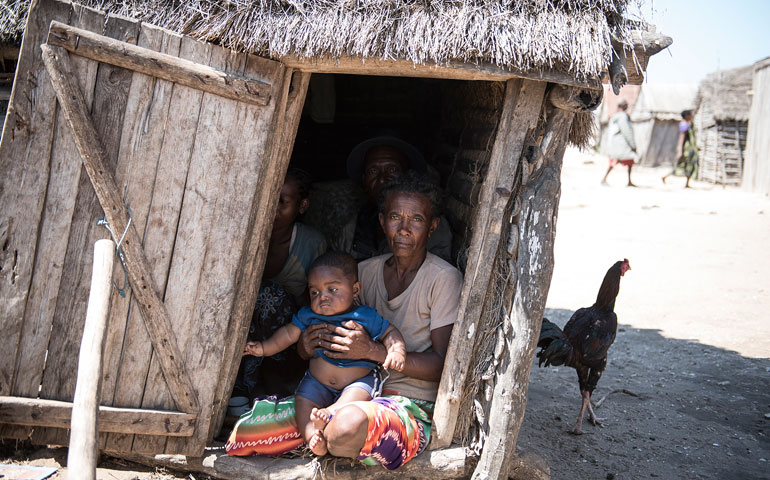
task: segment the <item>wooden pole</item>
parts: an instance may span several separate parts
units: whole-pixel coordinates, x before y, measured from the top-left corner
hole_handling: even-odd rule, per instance
[[[111,292],[111,281],[115,251],[115,242],[105,239],[95,242],[93,268],[87,312],[79,356],[77,379],[71,419],[71,431],[67,465],[69,479],[95,480],[98,453],[97,441],[99,400],[102,376],[102,361]]]
[[[527,141],[527,134],[536,124],[545,93],[545,82],[508,80],[503,108],[485,180],[479,197],[479,215],[475,218],[473,239],[468,251],[465,279],[458,309],[458,314],[447,352],[433,417],[430,449],[449,446],[453,439],[463,391],[465,387],[478,327],[483,310],[486,293],[493,273],[490,259],[494,258],[501,239],[502,227],[507,218],[506,211],[516,180],[516,166]]]
[[[533,170],[520,191],[521,209],[512,232],[518,233],[511,250],[515,252],[516,283],[505,288],[504,296],[512,294],[512,301],[506,310],[510,313],[507,319],[513,334],[508,340],[508,358],[497,368],[494,390],[490,407],[488,435],[472,478],[505,480],[515,462],[515,447],[525,410],[529,378],[554,265],[553,249],[560,191],[560,177],[562,160],[567,144],[574,113],[550,107],[546,112],[547,123],[540,145],[545,162],[538,172]]]

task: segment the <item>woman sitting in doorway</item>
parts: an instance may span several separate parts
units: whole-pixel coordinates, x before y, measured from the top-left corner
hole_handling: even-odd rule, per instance
[[[381,190],[379,220],[391,252],[359,263],[359,276],[362,283],[361,302],[377,310],[403,333],[408,353],[403,372],[390,372],[383,388],[383,396],[367,402],[353,402],[332,413],[330,421],[322,431],[329,453],[336,456],[361,459],[365,464],[382,464],[385,468],[394,469],[410,460],[427,446],[430,436],[432,411],[457,310],[463,278],[457,269],[427,250],[428,240],[437,227],[442,205],[438,188],[414,174],[407,173],[386,186]],[[255,405],[254,410],[239,421],[226,447],[230,455],[274,455],[283,453],[299,445],[296,423],[287,414],[289,406],[280,407]],[[356,322],[348,322],[342,327],[319,325],[308,328],[299,339],[298,350],[306,359],[322,348],[326,357],[342,359],[365,359],[382,363],[387,353],[381,344],[372,341]],[[264,420],[272,412],[270,422]]]
[[[309,205],[310,176],[300,169],[289,169],[286,175],[277,206],[261,284],[248,335],[248,341],[260,341],[268,338],[279,328],[292,322],[292,317],[301,307],[310,304],[307,292],[307,271],[314,260],[326,251],[326,241],[321,233],[309,226],[296,221],[297,217],[306,211]],[[271,395],[282,397],[292,395],[307,368],[307,361],[300,358],[295,349],[291,348],[270,357],[259,358],[248,355],[242,359],[230,403],[230,414],[238,414],[248,411],[252,400],[258,396]]]

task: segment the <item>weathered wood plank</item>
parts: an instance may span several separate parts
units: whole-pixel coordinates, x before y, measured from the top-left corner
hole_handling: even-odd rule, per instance
[[[242,134],[230,135],[226,141],[218,194],[213,219],[216,228],[212,228],[201,253],[204,257],[203,269],[198,289],[189,339],[184,349],[186,363],[196,381],[195,386],[202,404],[212,405],[217,392],[218,380],[231,366],[223,364],[225,346],[238,348],[227,334],[229,324],[235,321],[233,314],[240,272],[245,266],[241,262],[253,229],[267,230],[273,219],[266,218],[254,225],[250,224],[252,210],[259,191],[264,188],[265,171],[275,159],[271,157],[270,141],[280,137],[273,129],[273,116],[280,116],[275,102],[259,107],[240,102],[230,108],[235,108],[235,118],[229,126],[232,132],[249,132],[247,140]],[[244,70],[247,76],[257,78],[280,88],[283,82],[285,67],[279,63],[255,57],[247,58],[244,54],[227,62],[233,66]],[[168,439],[166,452],[201,455],[208,440],[212,409],[207,407],[199,416],[199,424],[193,441],[184,444],[178,439]],[[239,321],[244,322],[252,316],[241,311]],[[279,144],[282,150],[287,151],[285,145]],[[274,183],[283,183],[276,178]]]
[[[310,74],[285,69],[282,83],[283,91],[276,97],[278,101],[270,130],[273,134],[267,138],[269,145],[266,149],[268,165],[261,164],[262,172],[258,177],[257,195],[250,209],[247,243],[238,270],[235,301],[225,337],[223,374],[220,378],[214,398],[208,440],[209,442],[221,427],[229,398],[242,355],[242,346],[246,339],[267,251],[266,247],[269,236],[269,224],[289,161],[308,87]],[[254,72],[262,65],[263,70],[268,68],[267,61],[252,56],[248,58],[247,73]]]
[[[63,109],[73,130],[85,166],[112,228],[126,232],[123,249],[129,276],[134,293],[143,311],[146,325],[155,346],[175,402],[189,413],[197,411],[199,407],[171,328],[167,310],[153,289],[151,277],[135,226],[128,227],[128,213],[123,204],[112,176],[104,165],[106,154],[81,100],[82,93],[70,82],[67,73],[70,69],[67,52],[59,47],[43,46],[44,57]]]
[[[290,55],[277,59],[287,66],[297,70],[312,73],[325,73],[396,76],[466,80],[505,81],[513,79],[524,79],[597,89],[602,87],[598,77],[579,81],[573,75],[553,70],[547,70],[530,72],[514,69],[505,69],[492,64],[482,62],[477,64],[471,63],[453,62],[443,65],[428,64],[424,65],[416,65],[410,60],[384,60],[376,58],[368,58],[364,60],[359,57],[343,56],[339,59],[327,58],[307,58]]]
[[[71,412],[70,433],[67,465],[71,472],[77,472],[85,480],[95,480],[97,463],[99,454],[98,445],[98,424],[102,361],[112,289],[111,281],[113,265],[115,244],[112,240],[98,240],[94,246],[93,270],[85,324],[79,355],[76,387]]]
[[[553,250],[560,192],[560,177],[562,160],[568,141],[569,132],[574,113],[554,108],[547,115],[546,131],[540,146],[546,160],[540,170],[533,172],[529,182],[522,189],[521,197],[522,208],[517,220],[519,249],[516,260],[517,280],[509,317],[514,334],[509,343],[508,359],[498,366],[489,417],[489,431],[474,474],[474,478],[506,479],[515,455],[515,446],[525,409],[530,370],[533,360],[553,270]]]
[[[243,132],[233,128],[236,118],[236,102],[206,92],[203,97],[194,144],[174,247],[165,296],[165,303],[169,312],[174,312],[172,323],[180,351],[180,359],[186,359],[186,348],[196,333],[201,307],[230,309],[226,303],[216,298],[199,299],[198,292],[206,267],[206,257],[207,241],[213,229],[220,228],[216,220],[218,196],[236,193],[224,190],[219,183],[228,182],[226,174],[233,160],[229,155],[228,140],[232,134],[243,141]],[[169,408],[171,399],[154,351],[141,406],[149,408]],[[245,55],[232,55],[220,47],[213,47],[209,64],[218,69],[243,72]],[[158,438],[145,438],[135,437],[131,451],[139,453],[156,453],[164,451],[165,442]],[[224,250],[239,249],[233,238],[219,245],[220,253],[225,256]],[[213,376],[218,375],[216,368],[207,372],[208,378],[197,378],[198,383],[203,380],[211,381]],[[222,324],[207,332],[215,337],[218,330],[224,331],[227,324]],[[212,340],[205,350],[222,348]],[[190,368],[197,371],[196,362],[191,362]]]
[[[86,30],[79,29],[54,21],[49,29],[48,44],[60,46],[78,55],[125,68],[208,92],[224,98],[260,105],[267,105],[270,100],[271,87],[267,83],[193,62],[174,56],[117,41]]]
[[[111,432],[141,433],[150,435],[173,436],[189,436],[193,433],[196,415],[178,412],[140,409],[117,408],[104,406],[100,406],[98,419],[100,432]],[[64,429],[69,428],[73,403],[62,401],[2,396],[0,400],[0,423],[34,426],[55,427]]]
[[[502,225],[513,188],[515,171],[526,141],[527,132],[536,125],[544,98],[545,86],[543,82],[511,80],[507,84],[503,109],[485,180],[480,195],[478,213],[474,223],[472,240],[469,250],[464,282],[457,318],[447,353],[434,415],[431,445],[435,448],[449,445],[452,441],[460,402],[465,383],[484,299],[492,273],[492,265],[488,260],[494,257],[501,239]]]
[[[152,252],[150,259],[154,286],[164,297],[189,168],[203,95],[202,91],[174,84],[166,118],[174,120],[170,123],[150,118],[146,128],[164,131],[163,142],[159,149],[159,158],[151,205],[144,240],[145,251]],[[115,406],[136,406],[141,405],[153,350],[141,313],[132,307],[125,330],[125,341],[122,346],[123,354],[120,358],[120,372],[113,396],[108,400]],[[171,43],[179,39],[179,56],[197,63],[208,63],[211,53],[211,46],[188,37],[180,37],[166,31],[164,43]],[[111,451],[130,451],[134,435],[110,434],[101,448]],[[169,308],[169,315],[185,315]]]
[[[76,200],[76,209],[71,221],[70,234],[53,320],[53,331],[58,333],[52,336],[48,346],[46,365],[41,384],[41,398],[71,401],[73,397],[77,367],[77,352],[81,341],[89,288],[92,259],[91,248],[96,241],[111,237],[104,227],[96,225],[96,221],[105,214],[86,168],[81,173]],[[92,119],[88,116],[86,105],[81,107],[99,140],[104,152],[102,170],[112,176],[116,168],[118,147],[127,97],[132,75],[130,71],[100,63],[93,86]],[[122,18],[108,17],[101,27],[106,34],[125,41],[135,42],[138,31],[138,22]],[[48,437],[39,429],[33,441],[43,443],[63,444],[69,439],[65,431],[52,431]],[[71,128],[72,123],[61,97],[57,91],[57,98],[67,120],[60,128]],[[77,129],[72,129],[76,144],[80,147]],[[84,95],[75,83],[72,88]]]
[[[25,327],[22,335],[13,394],[24,397],[36,397],[40,388],[47,350],[52,331],[52,326],[69,237],[81,172],[81,162],[72,134],[60,109],[56,109],[56,129],[50,163],[51,172],[38,239],[38,254],[35,261],[35,271],[25,312]],[[98,66],[95,62],[80,58],[73,63],[76,80],[85,95],[86,104],[90,107],[93,97],[93,87]],[[76,5],[72,5],[72,22],[87,28],[101,28],[104,18],[95,11]]]
[[[0,145],[0,215],[0,329],[3,333],[0,339],[0,395],[11,394],[16,374],[17,354],[23,329],[24,313],[32,278],[37,245],[37,238],[49,176],[49,162],[56,118],[55,95],[48,79],[38,46],[46,38],[49,18],[66,20],[70,13],[70,5],[42,0],[32,2],[17,68],[17,75]]]
[[[168,117],[170,100],[174,84],[139,73],[133,73],[124,119],[115,178],[127,204],[131,209],[133,225],[145,236],[148,216],[153,198],[153,189],[155,185],[161,149]],[[104,378],[101,395],[104,404],[111,405],[114,399],[121,355],[134,356],[132,340],[127,335],[124,339],[129,314],[135,315],[142,330],[142,341],[149,352],[151,342],[147,336],[138,306],[129,310],[134,293],[128,290],[128,298],[122,298],[116,289],[112,297],[111,318],[105,355]],[[181,36],[167,34],[157,27],[141,25],[137,44],[145,48],[178,54]],[[124,271],[118,263],[113,276],[113,282],[119,286],[124,283]],[[147,247],[145,237],[145,251],[149,253],[148,260],[152,263],[155,257],[152,249]],[[156,280],[155,289],[162,293],[164,284],[158,285]],[[160,272],[153,268],[153,280]],[[133,406],[140,405],[138,398]],[[159,280],[164,283],[165,274]]]

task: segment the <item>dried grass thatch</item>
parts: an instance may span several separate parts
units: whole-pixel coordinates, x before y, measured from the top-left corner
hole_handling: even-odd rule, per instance
[[[611,59],[611,35],[630,42],[631,25],[622,15],[628,6],[641,0],[346,0],[192,0],[138,0],[134,1],[84,0],[84,4],[110,12],[128,16],[236,50],[273,57],[289,56],[338,58],[344,55],[386,59],[407,59],[417,64],[446,63],[451,61],[488,62],[500,66],[532,71],[551,69],[568,73],[579,79],[600,75]],[[0,14],[0,42],[19,41],[29,0],[22,0],[2,7]]]
[[[752,89],[753,73],[753,65],[714,72],[705,77],[699,86],[695,103],[698,114],[706,124],[733,120],[742,121],[748,121],[751,107],[751,98],[747,93]]]

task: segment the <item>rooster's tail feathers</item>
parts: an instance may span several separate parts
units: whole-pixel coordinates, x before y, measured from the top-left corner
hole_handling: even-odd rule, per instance
[[[551,322],[544,317],[537,346],[541,349],[537,354],[538,359],[538,366],[542,366],[544,362],[546,367],[551,365],[558,366],[568,364],[572,356],[573,348],[569,343],[562,330],[555,324]]]

